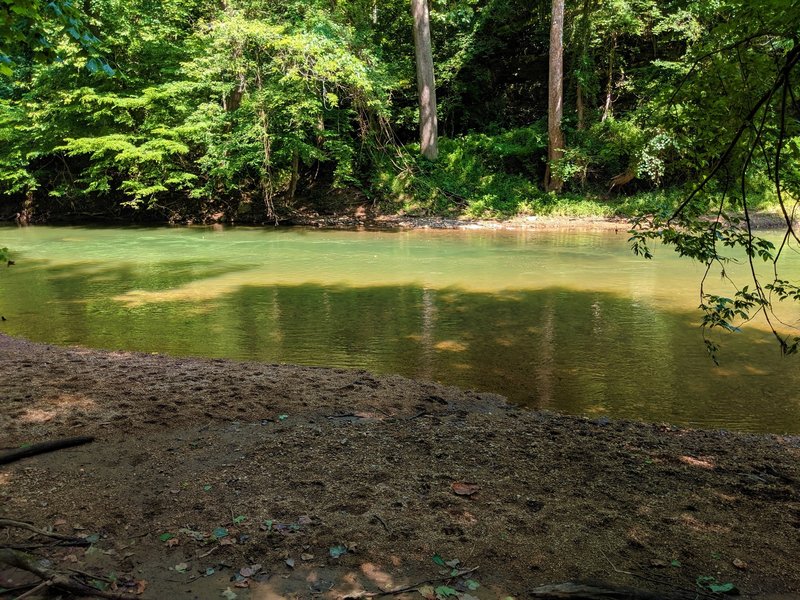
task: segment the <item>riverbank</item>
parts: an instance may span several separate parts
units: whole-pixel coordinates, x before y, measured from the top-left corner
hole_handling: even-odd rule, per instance
[[[795,562],[800,520],[800,438],[683,430],[669,426],[587,419],[517,410],[496,397],[395,377],[377,377],[365,372],[51,347],[0,335],[3,408],[0,414],[1,447],[79,435],[95,435],[94,443],[18,461],[0,469],[0,516],[90,539],[91,548],[45,547],[30,550],[51,560],[54,568],[118,577],[121,589],[144,589],[143,598],[218,597],[228,589],[240,598],[337,598],[359,591],[373,592],[433,579],[442,586],[451,570],[479,569],[457,579],[464,591],[478,598],[531,597],[535,587],[572,580],[649,590],[661,597],[693,597],[697,581],[710,585],[735,584],[745,597],[792,598],[800,595],[800,579]],[[31,544],[30,532],[10,528],[4,543]],[[0,585],[18,584],[25,576],[5,569]]]

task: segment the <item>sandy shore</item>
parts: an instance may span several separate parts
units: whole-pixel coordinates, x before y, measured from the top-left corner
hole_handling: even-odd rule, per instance
[[[800,573],[796,568],[800,530],[800,438],[681,430],[670,426],[587,419],[524,411],[505,405],[502,398],[396,377],[377,377],[365,372],[96,351],[40,345],[0,335],[2,398],[0,448],[77,435],[95,435],[92,444],[28,458],[0,467],[0,515],[89,539],[90,548],[53,546],[28,531],[7,527],[1,545],[47,544],[27,550],[63,570],[71,568],[107,578],[113,571],[119,588],[143,592],[142,598],[219,598],[228,589],[239,598],[337,598],[435,579],[433,587],[447,583],[463,598],[531,598],[537,586],[576,580],[649,591],[661,598],[696,598],[697,586],[734,584],[746,598],[800,598]],[[28,581],[22,572],[0,568],[0,584],[8,587]],[[391,597],[421,598],[416,591]],[[449,574],[479,567],[462,577]]]

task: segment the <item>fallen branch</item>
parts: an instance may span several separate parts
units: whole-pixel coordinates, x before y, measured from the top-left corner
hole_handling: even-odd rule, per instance
[[[21,459],[61,449],[73,447],[89,443],[94,441],[94,437],[88,436],[75,437],[49,441],[30,445],[26,447],[13,450],[0,455],[0,465],[14,462]]]
[[[4,588],[0,589],[0,595],[12,594],[26,590],[30,590],[31,588],[38,589],[41,587],[42,583],[29,583],[8,588]],[[18,600],[24,596],[24,594],[16,598]]]
[[[342,600],[360,600],[390,595],[395,595],[407,592],[414,591],[418,588],[423,585],[441,581],[445,581],[463,576],[472,573],[480,568],[477,566],[470,569],[462,570],[450,575],[430,579],[419,582],[415,584],[395,589],[377,592],[368,592],[364,591],[344,596]]]
[[[574,600],[663,600],[667,597],[662,594],[655,594],[648,592],[636,590],[603,588],[569,582],[559,584],[542,586],[531,590],[527,593],[527,597],[551,600],[559,600],[563,599]]]
[[[29,523],[25,522],[8,519],[0,519],[0,527],[4,527],[24,529],[31,531],[39,535],[71,543],[71,545],[80,546],[88,546],[92,544],[85,539],[74,537],[47,531],[38,528]]]
[[[688,597],[694,600],[700,597],[719,597],[715,594],[710,594],[701,590],[690,590],[685,587],[664,579],[650,576],[630,571],[619,569],[608,557],[601,549],[600,553],[609,564],[615,573],[627,575],[631,577],[638,578],[653,583],[670,587],[679,591],[684,597]]]
[[[51,587],[80,596],[91,596],[115,600],[137,600],[137,596],[124,593],[104,591],[85,584],[70,576],[45,567],[38,563],[34,557],[26,553],[5,548],[0,548],[0,563],[23,570],[27,571],[39,577],[43,580],[34,590],[47,586]]]

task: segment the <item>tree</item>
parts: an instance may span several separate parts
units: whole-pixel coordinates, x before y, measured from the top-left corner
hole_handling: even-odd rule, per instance
[[[767,0],[756,6],[742,0],[729,0],[713,15],[708,33],[691,49],[681,63],[683,74],[676,90],[660,99],[664,127],[669,127],[679,147],[691,148],[688,159],[701,166],[699,177],[677,208],[666,215],[656,215],[637,221],[631,240],[635,253],[651,257],[646,241],[656,239],[706,266],[699,293],[705,333],[715,328],[731,332],[761,314],[777,339],[783,354],[794,354],[800,349],[800,336],[783,333],[792,326],[782,322],[773,310],[775,302],[800,300],[800,286],[779,277],[780,258],[800,246],[796,222],[800,187],[800,110],[798,80],[800,73],[800,1]],[[769,177],[784,223],[784,235],[778,247],[755,233],[751,215],[755,181]],[[731,249],[742,250],[750,281],[745,285],[731,279],[727,266],[738,259]],[[731,292],[708,291],[707,276],[718,269]],[[714,358],[717,344],[706,336],[706,346]],[[768,276],[757,264],[771,263]],[[716,219],[704,218],[712,210]]]
[[[434,160],[438,157],[437,105],[430,28],[429,8],[426,0],[411,0],[411,10],[414,23],[413,28],[415,50],[419,109],[419,126],[421,154],[430,160]]]
[[[560,191],[563,186],[563,181],[558,175],[554,175],[552,170],[553,164],[564,156],[565,141],[562,126],[563,104],[563,41],[564,19],[564,0],[552,0],[552,18],[550,32],[549,70],[548,85],[548,161],[545,176],[544,186],[547,191]]]
[[[26,48],[37,59],[52,59],[57,55],[56,44],[59,38],[66,38],[78,47],[87,60],[86,66],[92,72],[102,69],[109,75],[113,75],[113,69],[98,55],[97,46],[100,40],[89,30],[85,23],[85,16],[77,3],[70,0],[56,0],[46,3],[35,0],[1,0],[0,5],[0,75],[11,77],[15,62],[12,55]]]

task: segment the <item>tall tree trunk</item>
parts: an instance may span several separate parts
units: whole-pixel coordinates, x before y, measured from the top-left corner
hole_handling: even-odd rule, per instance
[[[548,120],[548,162],[545,177],[544,187],[548,191],[560,191],[563,186],[563,180],[551,174],[551,164],[563,157],[565,144],[562,128],[563,102],[563,36],[564,14],[564,0],[552,0],[552,16],[550,38],[549,71]]]
[[[434,160],[438,157],[437,107],[430,30],[429,8],[426,0],[411,0],[411,11],[414,22],[413,27],[415,50],[420,121],[419,125],[421,153],[430,160]]]
[[[613,101],[612,97],[613,89],[613,73],[617,40],[617,36],[615,32],[612,36],[611,50],[610,48],[608,69],[606,91],[606,96],[601,121],[605,121],[612,113],[612,105]]]
[[[577,130],[583,130],[585,126],[585,111],[584,88],[583,82],[585,81],[588,59],[588,51],[590,31],[590,24],[591,0],[584,0],[581,17],[581,42],[580,53],[578,59],[578,67],[576,91],[576,96]]]

